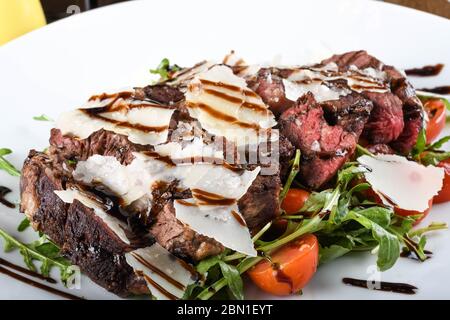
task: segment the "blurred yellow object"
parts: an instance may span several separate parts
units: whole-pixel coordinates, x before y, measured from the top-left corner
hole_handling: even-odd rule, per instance
[[[0,45],[1,45],[17,37],[35,29],[45,25],[46,21],[41,4],[39,0],[0,0]]]

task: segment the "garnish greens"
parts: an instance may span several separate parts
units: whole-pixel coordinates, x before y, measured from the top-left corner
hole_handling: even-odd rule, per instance
[[[450,141],[450,136],[446,136],[431,144],[426,144],[426,129],[422,128],[420,132],[415,146],[412,151],[410,155],[414,160],[426,166],[431,165],[436,166],[439,162],[450,158],[450,152],[445,151],[440,149],[446,142]],[[446,99],[442,97],[431,96],[421,95],[417,95],[423,103],[431,99],[439,99],[445,104],[446,108],[450,111],[450,102]]]
[[[170,63],[169,59],[165,58],[164,58],[157,67],[156,69],[150,69],[150,73],[155,74],[159,74],[160,76],[160,80],[161,82],[170,79],[170,75],[175,72],[181,69],[178,65],[174,64],[175,65],[170,65]]]
[[[4,251],[9,252],[15,249],[18,249],[22,256],[27,267],[31,270],[37,272],[37,268],[34,261],[40,261],[41,263],[39,270],[42,275],[48,277],[53,266],[60,269],[60,276],[63,283],[66,284],[68,279],[72,275],[71,264],[64,258],[60,254],[60,249],[44,235],[40,235],[39,239],[31,243],[27,244],[21,242],[10,235],[0,228],[0,235],[4,240]]]
[[[366,169],[357,163],[349,162],[339,171],[334,188],[318,192],[312,192],[304,206],[297,215],[281,216],[281,220],[289,216],[287,230],[279,238],[272,240],[263,239],[265,234],[273,222],[268,223],[253,239],[255,247],[258,253],[258,257],[249,257],[243,254],[227,250],[221,254],[202,261],[196,266],[198,272],[203,275],[206,279],[202,285],[195,284],[189,287],[185,294],[185,299],[202,299],[219,298],[224,294],[228,294],[228,298],[239,299],[244,299],[241,275],[263,259],[270,259],[271,253],[295,239],[309,233],[314,233],[318,238],[320,246],[319,256],[321,265],[353,251],[370,251],[377,256],[377,265],[380,271],[384,271],[392,267],[399,257],[402,250],[414,254],[421,262],[427,258],[424,249],[426,242],[425,233],[446,228],[447,224],[439,223],[434,223],[425,228],[412,230],[414,221],[420,216],[401,217],[395,214],[392,208],[368,201],[363,192],[371,186],[361,178]],[[295,157],[291,163],[291,171],[280,196],[282,200],[295,178],[300,166],[300,154],[297,150]],[[358,148],[360,153],[371,155],[365,148]],[[220,290],[227,286],[228,290]]]
[[[436,166],[442,161],[450,158],[450,152],[439,149],[447,142],[450,141],[450,136],[446,136],[431,144],[426,144],[425,131],[423,128],[419,134],[418,140],[416,144],[411,153],[411,157],[416,161],[426,166],[431,165]]]
[[[53,119],[44,114],[43,114],[39,116],[34,116],[33,119],[37,121],[54,121]]]
[[[0,169],[5,171],[11,175],[14,176],[20,176],[20,171],[15,168],[11,163],[4,158],[4,156],[12,153],[13,152],[9,149],[5,148],[1,148],[0,151]]]
[[[30,226],[30,222],[28,218],[24,218],[19,225],[17,229],[19,232],[23,232],[24,231]]]

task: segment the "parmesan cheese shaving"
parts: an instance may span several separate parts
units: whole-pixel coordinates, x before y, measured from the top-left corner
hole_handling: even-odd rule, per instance
[[[261,98],[248,88],[244,79],[234,75],[231,69],[227,66],[219,65],[212,68],[205,72],[198,74],[189,84],[186,94],[186,100],[190,115],[198,120],[201,124],[203,128],[212,134],[225,137],[229,140],[238,144],[238,146],[245,144],[255,144],[259,142],[261,136],[276,124],[274,116],[264,103]]]
[[[135,250],[125,254],[126,261],[134,270],[138,274],[143,276],[152,295],[159,300],[180,299],[182,298],[187,287],[191,284],[195,282],[190,271],[186,269],[185,264],[157,243],[152,246]]]
[[[445,171],[441,168],[430,166],[426,167],[400,156],[394,155],[377,155],[373,157],[365,155],[358,158],[357,161],[369,169],[364,173],[365,179],[369,182],[376,193],[379,194],[383,201],[387,205],[394,205],[402,209],[423,212],[428,208],[430,199],[439,192],[442,186]]]
[[[84,139],[94,132],[103,129],[111,131],[128,136],[128,139],[134,143],[155,145],[166,142],[168,135],[168,128],[174,109],[166,108],[151,104],[145,101],[136,100],[131,98],[124,99],[120,98],[113,102],[114,98],[110,98],[102,99],[98,97],[87,103],[85,108],[63,113],[59,117],[56,124],[63,134],[69,134],[74,135],[81,139]],[[105,112],[94,113],[90,112],[95,109],[106,108]],[[111,108],[107,108],[110,104]]]
[[[236,203],[229,206],[199,206],[193,198],[186,200],[176,200],[174,204],[177,219],[188,225],[195,231],[206,236],[213,238],[226,247],[250,256],[257,256],[257,252],[254,248],[250,234],[247,227],[239,222],[239,219],[243,219],[239,212],[238,207]]]

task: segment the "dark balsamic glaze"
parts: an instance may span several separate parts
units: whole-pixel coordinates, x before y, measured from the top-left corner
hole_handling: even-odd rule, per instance
[[[405,258],[407,258],[420,261],[420,260],[414,252],[410,250],[405,250],[401,252],[400,257]],[[427,258],[428,259],[432,258],[433,253],[430,251],[426,250],[422,251],[424,252]]]
[[[0,259],[0,264],[9,268],[20,272],[31,276],[48,282],[54,284],[58,282],[55,279],[48,277],[42,275],[38,273],[22,267],[14,264],[8,261],[1,258]]]
[[[0,186],[0,203],[1,203],[7,207],[13,209],[15,208],[15,204],[14,204],[7,200],[5,198],[6,195],[11,192],[11,189],[8,188],[3,186]]]
[[[204,205],[219,205],[223,206],[230,205],[234,204],[236,201],[235,199],[227,198],[225,198],[220,195],[213,193],[208,192],[200,189],[191,189],[192,193],[194,197],[195,198],[200,201],[199,204]]]
[[[430,88],[426,88],[416,89],[422,91],[429,92],[437,94],[446,95],[446,94],[450,94],[450,86],[437,86],[439,87]]]
[[[232,210],[231,211],[232,216],[237,220],[237,221],[240,225],[245,227],[246,226],[246,222],[245,221],[236,211]]]
[[[181,289],[179,290],[184,290],[186,289],[184,285],[165,273],[165,272],[161,270],[155,266],[138,254],[136,253],[131,253],[131,255],[143,265],[152,271],[157,274],[175,287]]]
[[[437,64],[435,65],[427,65],[420,68],[416,68],[406,69],[405,72],[408,76],[421,76],[425,77],[428,76],[435,76],[439,74],[442,70],[444,66],[444,64]]]
[[[109,122],[118,126],[123,127],[135,129],[146,133],[151,132],[161,132],[166,130],[169,126],[147,126],[135,123],[130,123],[116,120],[103,116],[102,113],[116,111],[120,110],[114,107],[115,102],[122,98],[123,99],[127,99],[133,96],[133,92],[118,92],[120,93],[108,94],[104,93],[104,94],[93,96],[88,100],[91,101],[99,99],[99,100],[112,99],[105,106],[93,108],[83,108],[79,110],[91,117],[100,119],[104,121]],[[142,104],[136,105],[130,105],[126,108],[132,109],[130,108],[156,107],[162,107],[158,105]]]
[[[383,291],[399,293],[406,294],[415,294],[418,288],[412,285],[404,283],[399,283],[380,281],[378,286],[374,286],[373,288],[369,288],[370,281],[358,279],[350,278],[342,278],[343,283],[349,285],[369,289]]]
[[[147,282],[149,283],[170,300],[177,300],[177,297],[172,294],[155,282],[149,277],[146,275],[142,273],[142,275]]]
[[[0,273],[4,274],[29,285],[48,292],[70,300],[83,300],[83,298],[67,293],[46,285],[40,283],[25,277],[10,270],[2,267],[0,265]]]
[[[272,263],[272,268],[275,272],[275,277],[278,282],[282,283],[286,283],[290,288],[290,292],[293,293],[294,291],[294,285],[291,278],[285,274],[278,263]]]
[[[250,129],[259,130],[260,126],[256,124],[243,122],[234,117],[227,114],[223,113],[208,105],[203,103],[188,103],[189,108],[195,108],[200,109],[207,113],[212,117],[241,127]]]

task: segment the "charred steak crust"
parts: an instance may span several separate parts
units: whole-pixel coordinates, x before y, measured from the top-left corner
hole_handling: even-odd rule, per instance
[[[126,136],[102,129],[93,133],[87,139],[80,139],[62,134],[60,130],[53,128],[51,131],[49,152],[51,156],[56,162],[61,163],[70,160],[80,161],[88,159],[91,156],[96,154],[114,157],[123,164],[130,164],[134,158],[132,152],[152,149],[147,146],[143,146],[136,144],[130,142]]]
[[[148,210],[145,208],[140,208],[143,210],[136,210],[137,216],[129,216],[129,223],[133,226],[133,230],[146,229],[155,237],[158,243],[177,256],[185,259],[189,261],[198,261],[202,259],[219,253],[223,251],[223,246],[214,240],[196,233],[176,219],[174,210],[171,199],[176,198],[182,198],[186,196],[177,191],[174,184],[173,185],[163,186],[154,194],[156,202],[156,206],[152,210],[150,220],[144,217],[139,212]],[[63,162],[70,159],[85,160],[90,156],[96,154],[106,156],[114,156],[119,161],[125,164],[131,163],[134,158],[132,152],[138,151],[142,150],[142,146],[134,144],[128,140],[126,136],[120,135],[110,131],[100,130],[95,132],[85,139],[79,139],[68,136],[63,136],[60,131],[56,129],[52,129],[52,135],[50,140],[51,146],[50,150],[53,158]]]
[[[124,253],[131,250],[130,246],[120,241],[116,235],[112,233],[108,226],[96,217],[93,210],[76,201],[72,204],[66,204],[53,192],[57,190],[64,190],[67,182],[61,167],[53,163],[47,155],[32,150],[24,165],[21,178],[21,203],[20,210],[26,213],[32,223],[34,228],[46,234],[58,245],[62,248],[62,252],[72,263],[77,265],[95,282],[112,292],[121,296],[149,293],[144,280],[136,276],[132,269],[125,262]]]
[[[104,222],[96,216],[93,209],[88,208],[76,199],[69,207],[67,214],[67,218],[64,229],[65,239],[62,249],[63,254],[70,259],[72,263],[81,267],[83,271],[95,282],[109,291],[120,295],[139,294],[145,294],[149,292],[145,281],[136,275],[131,267],[126,263],[124,254],[132,249],[119,239],[109,228],[105,228]]]
[[[281,189],[281,182],[279,176],[277,175],[266,176],[258,175],[246,193],[238,202],[239,211],[241,212],[252,234],[254,234],[280,214],[279,196]]]

